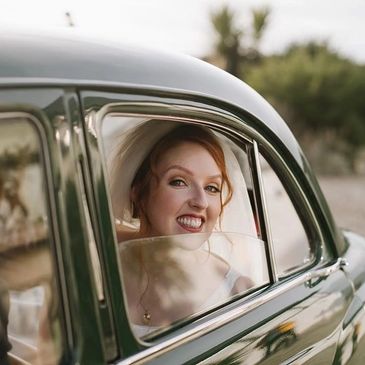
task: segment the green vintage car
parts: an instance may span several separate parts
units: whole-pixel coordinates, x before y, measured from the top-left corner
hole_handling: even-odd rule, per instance
[[[221,70],[194,58],[131,48],[63,35],[9,34],[0,34],[0,364],[233,364],[365,364],[365,238],[337,228],[310,167],[299,146],[286,124],[270,105],[246,84]],[[221,207],[219,222],[212,230],[199,232],[205,217],[178,218],[178,224],[191,227],[186,234],[141,235],[141,218],[128,209],[134,184],[134,174],[167,132],[184,126],[209,133],[222,148],[232,195]],[[204,193],[217,194],[218,189],[210,184]],[[188,186],[180,178],[175,188]],[[156,201],[153,208],[166,209]],[[246,286],[236,284],[242,278]]]

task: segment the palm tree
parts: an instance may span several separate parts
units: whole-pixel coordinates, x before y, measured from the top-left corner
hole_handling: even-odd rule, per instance
[[[226,5],[216,12],[211,14],[211,20],[217,35],[216,48],[218,54],[224,58],[226,64],[224,69],[237,77],[239,73],[240,53],[241,54],[240,48],[241,40],[243,34],[242,30],[239,30],[235,24],[234,12]]]
[[[234,11],[230,9],[226,4],[222,8],[211,14],[211,21],[217,37],[215,46],[216,54],[222,57],[225,62],[225,70],[236,76],[241,76],[240,69],[241,64],[251,64],[260,60],[261,56],[259,50],[259,44],[261,40],[268,23],[270,9],[266,7],[252,10],[252,32],[244,32],[244,30],[236,25],[236,20]],[[246,45],[243,44],[244,36],[251,36],[251,40],[246,40]]]
[[[257,50],[260,41],[266,28],[268,24],[268,19],[270,14],[270,10],[268,7],[265,7],[261,8],[253,9],[252,11],[253,23],[252,21],[253,35],[254,46]]]

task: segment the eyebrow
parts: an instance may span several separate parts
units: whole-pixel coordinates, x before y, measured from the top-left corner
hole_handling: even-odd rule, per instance
[[[172,165],[170,166],[162,172],[163,174],[164,175],[171,170],[175,169],[184,171],[186,173],[191,176],[194,174],[188,169],[182,166],[178,165]],[[221,174],[217,174],[217,175],[208,176],[209,179],[213,179],[218,178],[223,179]]]

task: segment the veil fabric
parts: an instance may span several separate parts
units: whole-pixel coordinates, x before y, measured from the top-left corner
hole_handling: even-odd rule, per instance
[[[135,175],[138,169],[148,154],[161,137],[171,131],[177,125],[169,122],[163,123],[156,121],[154,123],[142,121],[133,128],[114,137],[116,142],[107,158],[107,162],[109,173],[110,188],[112,200],[112,207],[115,218],[124,224],[138,226],[138,220],[132,219],[132,205],[130,197],[131,186]]]

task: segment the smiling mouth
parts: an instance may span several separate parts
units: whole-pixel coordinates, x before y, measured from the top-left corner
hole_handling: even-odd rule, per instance
[[[202,218],[198,217],[186,216],[182,216],[177,218],[177,223],[178,221],[179,225],[188,230],[199,230],[204,222]]]

